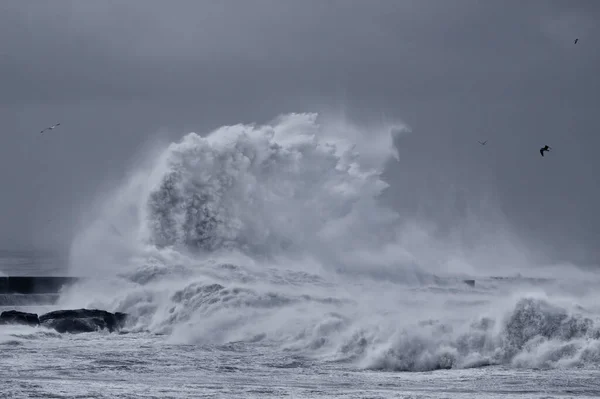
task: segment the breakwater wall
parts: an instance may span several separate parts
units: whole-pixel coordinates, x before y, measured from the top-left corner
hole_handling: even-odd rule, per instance
[[[57,294],[65,286],[71,285],[80,280],[79,278],[75,277],[36,276],[0,276],[0,294]]]

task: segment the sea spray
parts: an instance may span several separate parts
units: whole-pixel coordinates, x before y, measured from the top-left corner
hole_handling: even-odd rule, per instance
[[[492,264],[469,264],[469,253],[462,248],[459,239],[444,241],[418,220],[401,220],[397,213],[378,202],[387,185],[381,177],[387,161],[397,158],[393,137],[406,129],[401,126],[361,128],[337,121],[320,122],[315,114],[289,114],[266,125],[238,125],[222,127],[205,136],[191,133],[160,151],[149,168],[136,171],[105,200],[105,205],[95,220],[74,241],[71,254],[72,273],[92,278],[66,291],[60,298],[60,306],[94,307],[130,313],[130,330],[166,334],[171,343],[218,344],[236,341],[274,345],[282,350],[334,361],[351,361],[364,368],[403,371],[414,371],[499,364],[519,365],[538,364],[525,354],[544,353],[535,359],[546,365],[556,365],[565,357],[568,365],[594,358],[594,346],[581,340],[596,339],[594,314],[578,317],[577,308],[561,307],[554,297],[536,297],[538,292],[557,291],[556,284],[515,286],[479,276],[473,288],[442,271],[449,266],[460,269],[483,269],[527,259],[521,247],[508,240],[494,240],[497,235],[484,236],[486,244],[498,244],[493,253],[503,253],[503,259],[474,257]],[[570,343],[551,356],[550,342]],[[588,307],[591,297],[572,299]],[[570,328],[578,332],[570,335],[557,332]]]

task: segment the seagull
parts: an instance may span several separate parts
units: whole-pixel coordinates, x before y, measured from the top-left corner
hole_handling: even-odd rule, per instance
[[[477,142],[480,143],[482,145],[486,145],[487,141],[487,140],[483,142],[479,141]]]
[[[59,123],[56,124],[42,130],[40,133],[42,133],[47,130],[52,130],[61,124]]]
[[[576,38],[574,42],[574,44],[577,44],[578,40],[578,38]]]
[[[540,153],[543,158],[544,155],[544,151],[548,151],[552,148],[547,145],[546,145],[540,149]]]

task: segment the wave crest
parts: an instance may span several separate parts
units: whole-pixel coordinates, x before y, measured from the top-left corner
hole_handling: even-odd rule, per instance
[[[440,369],[467,368],[502,364],[518,367],[552,367],[593,365],[600,353],[600,330],[593,320],[578,313],[570,313],[567,309],[539,298],[525,297],[518,300],[512,309],[506,315],[496,318],[482,317],[469,324],[446,324],[437,322],[422,324],[417,328],[409,330],[404,329],[382,347],[376,348],[365,356],[365,367],[381,370],[406,371],[427,371]]]

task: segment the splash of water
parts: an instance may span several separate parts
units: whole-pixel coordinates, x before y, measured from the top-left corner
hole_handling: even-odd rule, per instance
[[[173,342],[196,343],[220,343],[237,340],[270,342],[285,350],[298,351],[336,360],[353,360],[368,368],[414,371],[501,363],[532,364],[543,358],[590,359],[589,347],[580,340],[595,338],[594,320],[576,314],[577,309],[561,307],[548,298],[535,297],[544,290],[532,285],[500,292],[496,280],[478,280],[477,290],[470,290],[457,278],[439,279],[440,271],[466,259],[455,241],[437,241],[423,223],[400,221],[398,215],[377,201],[387,185],[381,178],[385,163],[398,156],[393,145],[394,136],[409,129],[401,125],[365,129],[336,121],[319,119],[315,114],[284,115],[268,125],[239,125],[222,127],[204,137],[191,133],[161,151],[147,168],[140,169],[106,199],[87,229],[80,234],[72,246],[71,265],[74,274],[95,277],[62,294],[61,306],[93,306],[131,313],[133,329],[168,334]],[[504,257],[518,252],[521,261],[528,259],[512,241],[492,240]],[[567,342],[573,350],[562,350],[562,356],[548,354],[562,345],[551,342]],[[534,362],[526,355],[538,351]]]
[[[377,196],[388,186],[380,177],[384,165],[392,157],[398,157],[392,142],[394,136],[407,129],[400,125],[370,130],[371,137],[361,138],[358,128],[338,122],[328,121],[319,125],[316,114],[291,114],[279,118],[270,126],[239,125],[223,127],[204,137],[191,133],[159,154],[151,169],[138,172],[108,200],[100,215],[89,228],[78,236],[71,255],[73,271],[78,274],[103,273],[112,266],[123,267],[123,263],[103,257],[118,254],[139,255],[151,252],[157,256],[193,253],[197,256],[219,252],[240,252],[255,260],[281,256],[304,255],[342,264],[356,257],[365,258],[367,250],[380,249],[392,242],[397,214],[377,204]],[[365,150],[359,154],[357,147]]]

